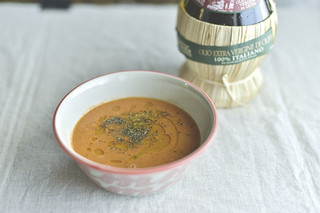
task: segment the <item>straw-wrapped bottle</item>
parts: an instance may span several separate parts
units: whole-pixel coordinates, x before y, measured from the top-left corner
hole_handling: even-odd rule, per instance
[[[182,0],[179,7],[177,23],[177,29],[179,45],[179,49],[186,57],[186,63],[181,67],[180,76],[196,84],[208,94],[214,102],[217,107],[233,107],[245,104],[257,94],[261,87],[263,81],[263,77],[259,66],[273,46],[277,29],[277,16],[275,4],[273,0]]]

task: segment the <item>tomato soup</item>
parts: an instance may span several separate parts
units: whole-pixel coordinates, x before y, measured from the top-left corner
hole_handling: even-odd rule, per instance
[[[150,167],[168,163],[179,159],[189,154],[199,147],[200,143],[200,135],[198,127],[193,119],[185,111],[174,105],[165,101],[148,98],[133,97],[129,98],[120,99],[105,103],[94,108],[87,113],[79,120],[74,129],[72,139],[72,146],[75,151],[81,155],[95,162],[115,167],[130,168],[139,168]]]

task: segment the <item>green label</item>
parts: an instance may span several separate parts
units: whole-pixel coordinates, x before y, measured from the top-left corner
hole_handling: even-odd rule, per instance
[[[202,63],[214,65],[229,65],[238,64],[243,62],[263,55],[268,53],[272,49],[273,45],[273,38],[272,27],[266,33],[256,38],[246,42],[234,45],[228,46],[206,46],[197,44],[186,39],[178,32],[178,46],[181,53],[185,55],[188,59]]]

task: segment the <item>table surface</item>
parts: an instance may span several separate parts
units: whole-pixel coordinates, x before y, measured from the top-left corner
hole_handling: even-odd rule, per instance
[[[93,183],[76,165],[57,143],[52,130],[52,119],[56,107],[65,94],[78,84],[91,78],[114,71],[138,69],[147,70],[155,70],[176,75],[185,58],[178,52],[175,28],[177,9],[176,5],[113,5],[103,6],[75,5],[69,11],[42,10],[35,4],[12,4],[2,3],[0,7],[0,173],[0,212],[269,212],[320,212],[320,148],[319,144],[320,122],[320,38],[320,6],[304,7],[296,6],[278,7],[279,17],[279,29],[275,47],[262,65],[265,81],[260,94],[246,107],[230,109],[219,109],[219,130],[215,140],[208,150],[189,167],[183,178],[167,190],[151,196],[133,197],[116,195],[105,191]]]

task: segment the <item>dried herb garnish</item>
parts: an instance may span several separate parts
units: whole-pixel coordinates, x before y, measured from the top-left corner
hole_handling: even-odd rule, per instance
[[[144,139],[149,136],[149,132],[150,132],[152,128],[152,124],[154,124],[159,119],[167,115],[167,113],[153,110],[154,111],[149,111],[133,112],[129,113],[119,116],[115,116],[108,119],[102,122],[101,126],[104,128],[106,133],[111,134],[119,142],[126,142],[131,143],[135,145],[141,144]]]

